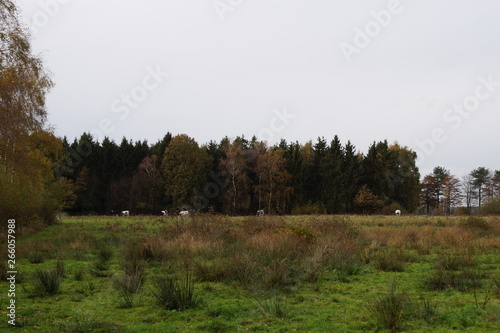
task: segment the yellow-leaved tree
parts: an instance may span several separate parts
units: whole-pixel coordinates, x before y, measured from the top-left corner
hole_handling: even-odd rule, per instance
[[[48,73],[44,68],[42,58],[32,52],[28,31],[20,23],[18,9],[11,0],[0,0],[0,220],[0,228],[5,229],[8,219],[17,219],[19,225],[25,226],[38,222],[51,222],[56,212],[68,204],[72,194],[71,185],[65,178],[57,177],[56,165],[63,160],[64,153],[62,141],[54,136],[51,130],[46,129],[45,124],[47,116],[45,97],[53,84]]]

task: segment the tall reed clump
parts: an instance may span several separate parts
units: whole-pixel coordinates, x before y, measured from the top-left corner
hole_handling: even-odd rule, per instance
[[[39,269],[35,271],[32,278],[33,290],[33,294],[37,296],[41,296],[58,294],[60,291],[60,286],[63,278],[64,272],[64,263],[59,260],[57,266],[51,269]]]
[[[399,331],[403,329],[403,322],[411,313],[412,307],[412,303],[408,295],[400,292],[396,292],[397,284],[397,280],[394,279],[388,293],[379,297],[371,304],[370,311],[378,326],[386,328],[393,332]]]
[[[162,276],[157,278],[154,282],[154,290],[153,295],[156,300],[158,305],[168,310],[178,310],[180,311],[192,308],[196,308],[204,303],[203,299],[195,292],[194,285],[191,274],[187,272],[183,279],[175,276]]]
[[[90,271],[94,276],[99,277],[108,277],[112,275],[112,273],[108,271],[110,266],[110,261],[113,255],[112,249],[103,243],[98,243],[97,256],[97,260],[90,265]]]
[[[119,306],[126,308],[130,308],[134,306],[135,302],[135,297],[145,282],[146,274],[145,272],[146,268],[145,263],[137,251],[130,247],[127,247],[124,255],[124,259],[121,265],[122,271],[113,281],[113,287],[118,292],[122,301]]]

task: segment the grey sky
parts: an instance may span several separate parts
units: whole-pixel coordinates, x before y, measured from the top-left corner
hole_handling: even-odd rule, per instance
[[[71,139],[91,130],[99,138],[103,134],[117,141],[124,137],[155,143],[168,131],[174,134],[186,133],[201,143],[244,134],[249,138],[255,134],[274,143],[281,138],[302,143],[323,136],[330,141],[336,133],[344,143],[349,140],[364,153],[372,141],[396,141],[419,152],[421,172],[426,173],[439,164],[460,176],[479,166],[500,169],[500,59],[500,2],[493,0],[474,1],[374,0],[356,1],[312,0],[136,0],[19,0],[27,21],[34,27],[34,48],[42,53],[57,85],[48,98],[49,122],[55,126],[57,134]],[[466,110],[452,109],[455,104],[466,104]]]

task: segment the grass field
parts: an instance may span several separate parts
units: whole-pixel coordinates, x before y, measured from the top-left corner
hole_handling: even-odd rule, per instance
[[[267,332],[349,332],[372,331],[445,332],[494,332],[500,329],[500,217],[344,216],[233,217],[200,215],[186,218],[130,217],[85,217],[65,218],[58,224],[22,237],[17,242],[16,311],[18,331],[33,332],[235,332],[244,331]],[[9,327],[7,313],[7,276],[3,276],[0,285],[3,318],[0,332]],[[7,271],[5,245],[6,235],[2,235],[2,275]]]

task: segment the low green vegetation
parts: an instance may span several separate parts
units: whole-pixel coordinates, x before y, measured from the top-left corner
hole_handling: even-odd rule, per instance
[[[490,332],[497,330],[500,317],[500,217],[344,216],[231,217],[208,215],[195,215],[188,218],[138,217],[134,218],[104,217],[66,218],[59,223],[20,238],[17,244],[16,313],[19,331],[55,332],[224,332],[247,331],[281,332],[298,331],[318,332],[407,331],[453,332],[459,330]],[[10,286],[3,279],[0,288],[5,293]],[[0,330],[10,327],[6,318],[0,325]],[[2,297],[2,309],[7,307],[6,299]]]

